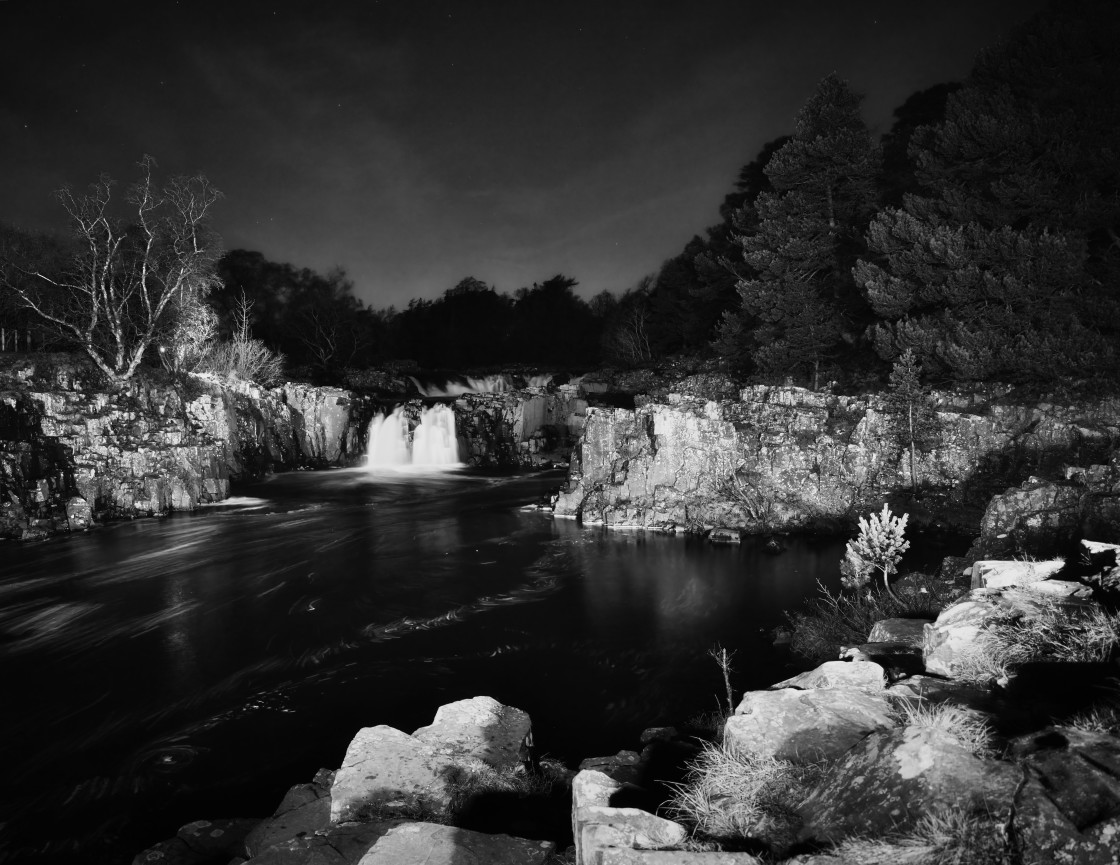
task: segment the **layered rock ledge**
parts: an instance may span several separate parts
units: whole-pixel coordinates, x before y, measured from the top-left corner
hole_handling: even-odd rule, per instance
[[[697,532],[723,527],[755,533],[830,529],[893,495],[910,490],[909,460],[891,443],[880,395],[842,396],[796,388],[759,385],[741,390],[738,399],[709,400],[674,393],[631,409],[589,408],[583,436],[575,449],[567,484],[555,499],[555,515],[609,526]],[[975,532],[991,495],[1040,474],[1059,477],[1037,495],[1053,514],[1046,524],[1062,528],[1086,520],[1115,532],[1113,516],[1120,516],[1120,462],[1112,453],[1120,433],[1120,398],[1014,401],[1003,390],[935,393],[942,430],[938,445],[918,454],[915,480],[926,501],[936,504],[936,518],[954,528]],[[1024,511],[1016,501],[1007,508],[1020,516]]]

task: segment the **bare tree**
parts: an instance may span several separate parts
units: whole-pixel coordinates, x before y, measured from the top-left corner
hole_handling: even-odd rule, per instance
[[[217,281],[214,268],[220,250],[216,238],[208,229],[209,211],[221,195],[203,175],[175,177],[160,189],[152,181],[153,159],[147,155],[139,163],[143,176],[123,196],[130,208],[129,221],[113,216],[113,180],[104,174],[81,196],[64,187],[56,195],[71,219],[78,246],[71,263],[57,274],[30,267],[22,272],[35,278],[29,282],[5,279],[5,284],[26,308],[79,345],[111,380],[122,381],[131,378],[151,343],[171,332],[177,310],[188,308],[193,295],[204,296]]]

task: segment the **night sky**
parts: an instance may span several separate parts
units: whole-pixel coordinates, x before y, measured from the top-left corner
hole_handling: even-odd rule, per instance
[[[377,308],[437,295],[470,274],[508,292],[561,272],[578,280],[581,295],[628,289],[711,223],[742,165],[754,158],[765,142],[791,130],[795,114],[820,79],[834,70],[866,96],[865,117],[876,133],[889,128],[891,111],[916,90],[965,76],[977,51],[1042,7],[1040,0],[940,0],[936,3],[707,0],[680,2],[337,2],[1,0],[0,219],[29,229],[62,228],[61,210],[49,193],[65,183],[83,187],[104,170],[124,182],[136,178],[135,161],[149,152],[167,174],[203,171],[225,195],[214,216],[226,247],[261,250],[268,258],[324,271],[337,264],[350,272],[357,294]]]

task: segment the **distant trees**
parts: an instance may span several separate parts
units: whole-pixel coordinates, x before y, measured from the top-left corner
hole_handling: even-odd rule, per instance
[[[756,199],[757,228],[738,237],[745,261],[754,272],[736,285],[743,307],[726,315],[721,334],[724,343],[741,342],[740,333],[750,324],[754,333],[750,351],[756,367],[764,373],[807,375],[816,386],[822,364],[837,357],[845,341],[852,341],[866,323],[863,302],[852,281],[851,268],[863,249],[862,235],[876,208],[882,154],[859,115],[860,98],[834,74],[824,79],[798,116],[794,136],[774,153],[764,170],[774,190],[761,192]]]
[[[162,188],[153,181],[154,160],[146,155],[140,163],[141,177],[122,197],[130,209],[127,221],[115,214],[114,181],[105,174],[82,196],[64,188],[56,195],[71,219],[75,243],[67,260],[52,268],[33,256],[21,262],[11,262],[4,268],[3,285],[24,309],[77,345],[111,381],[131,378],[151,345],[174,332],[177,316],[195,307],[196,299],[205,297],[217,281],[214,268],[218,255],[218,240],[209,228],[210,210],[221,195],[203,175],[171,178]]]
[[[335,268],[324,275],[309,269],[267,260],[258,252],[234,250],[223,257],[217,268],[223,285],[213,296],[227,334],[240,332],[246,326],[242,318],[248,309],[248,327],[252,335],[273,351],[283,354],[291,366],[324,381],[335,378],[346,368],[371,365],[378,358],[385,339],[385,321],[354,294],[354,285],[343,270]]]

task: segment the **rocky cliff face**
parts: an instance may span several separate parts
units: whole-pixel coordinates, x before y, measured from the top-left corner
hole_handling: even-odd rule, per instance
[[[358,422],[363,410],[346,390],[292,385],[267,391],[250,385],[234,387],[192,379],[187,385],[137,379],[108,390],[81,365],[61,356],[13,360],[0,371],[0,536],[35,538],[51,532],[84,528],[97,519],[192,510],[197,504],[227,497],[231,479],[251,476],[276,468],[338,464],[360,452],[365,423]]]
[[[573,445],[583,431],[589,404],[576,386],[562,386],[547,391],[540,388],[489,394],[483,393],[466,394],[456,399],[454,405],[462,460],[476,466],[497,467],[540,467],[567,460]]]
[[[752,532],[827,528],[910,487],[909,462],[888,440],[881,399],[876,395],[853,397],[814,392],[794,387],[755,386],[742,390],[738,400],[710,400],[675,394],[632,410],[593,408],[588,412],[584,434],[574,453],[568,484],[555,501],[555,514],[611,525],[698,532],[717,526],[740,527]],[[927,501],[937,502],[940,520],[973,532],[991,495],[1036,473],[1055,470],[1061,463],[1088,466],[1106,462],[1120,438],[1120,398],[1019,403],[999,391],[936,394],[942,430],[938,446],[918,455],[915,478]]]

